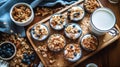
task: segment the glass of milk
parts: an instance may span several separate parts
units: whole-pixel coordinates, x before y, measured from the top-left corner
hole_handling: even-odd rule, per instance
[[[108,8],[101,7],[103,8],[99,8],[95,10],[91,16],[90,21],[91,19],[90,26],[90,30],[97,35],[103,35],[111,29],[113,28],[116,22],[116,18],[113,12]]]

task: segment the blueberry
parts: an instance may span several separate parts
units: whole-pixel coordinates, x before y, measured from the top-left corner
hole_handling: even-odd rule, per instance
[[[40,32],[43,30],[39,29]]]
[[[3,58],[5,58],[5,55],[3,54],[0,56]]]
[[[11,57],[12,55],[12,53],[8,53],[8,56]]]
[[[9,48],[6,49],[9,51],[11,51],[11,49]]]
[[[14,50],[11,50],[12,53],[14,53]]]
[[[35,57],[31,57],[31,60],[34,61],[35,59]]]
[[[3,49],[6,49],[6,46],[3,46]]]
[[[61,24],[64,22],[60,21]]]
[[[82,32],[80,31],[82,30],[78,30],[78,33]]]
[[[2,51],[0,51],[0,56],[2,53]]]
[[[30,57],[27,55],[23,58],[28,59]]]
[[[33,67],[37,67],[37,64],[34,64]]]
[[[40,36],[41,35],[37,35],[38,39]]]
[[[23,53],[23,56],[27,56],[27,53]]]
[[[26,63],[26,59],[22,59],[22,63]]]
[[[62,15],[60,15],[60,18],[62,18]]]
[[[32,33],[35,34],[35,32]]]
[[[33,31],[36,29],[32,28]]]
[[[76,25],[73,25],[73,27],[74,29]]]
[[[80,13],[76,13],[75,12],[74,17],[78,17],[76,16],[80,15]]]
[[[71,50],[73,47],[74,46],[70,46]]]
[[[77,56],[77,53],[75,51],[74,56]]]
[[[70,9],[69,11],[68,9],[68,13],[71,13]]]
[[[26,63],[29,65],[32,63],[30,61]]]
[[[30,62],[30,59],[26,59],[26,62]]]
[[[3,48],[0,48],[0,52],[2,49]]]

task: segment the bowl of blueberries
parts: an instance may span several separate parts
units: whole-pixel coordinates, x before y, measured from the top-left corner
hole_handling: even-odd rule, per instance
[[[0,45],[0,59],[5,60],[9,60],[13,58],[15,56],[16,52],[16,47],[12,42],[6,41],[4,43],[3,41]]]

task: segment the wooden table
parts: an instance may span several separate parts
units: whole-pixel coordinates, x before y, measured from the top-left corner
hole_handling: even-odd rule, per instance
[[[86,64],[90,63],[94,63],[98,65],[100,67],[120,67],[120,37],[118,40],[113,43],[109,46],[104,49],[95,55],[91,57],[85,61],[79,64],[78,66],[81,67],[85,67]],[[104,6],[109,8],[112,9],[115,14],[117,19],[117,23],[120,28],[120,4],[111,4],[107,1],[109,0],[100,0],[101,2]]]
[[[100,67],[120,67],[120,57],[119,59],[120,55],[120,37],[118,40],[113,43],[109,46],[104,49],[95,55],[86,60],[78,65],[78,67],[85,67],[86,65],[86,64],[90,63],[94,63],[98,65]],[[117,19],[117,23],[120,28],[120,5],[116,4],[117,5],[113,4],[111,4],[107,1],[109,0],[100,0],[103,5],[104,6],[109,8],[112,9],[115,14]],[[36,22],[40,21],[41,19],[42,18],[36,17],[31,25],[35,23]]]

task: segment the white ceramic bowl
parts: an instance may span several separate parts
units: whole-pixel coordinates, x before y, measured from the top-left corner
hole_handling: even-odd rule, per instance
[[[32,8],[29,4],[25,3],[18,3],[14,5],[13,5],[10,11],[10,17],[15,24],[19,26],[27,26],[28,25],[33,21],[34,17],[34,13]],[[31,12],[31,14],[29,18],[25,21],[21,22],[15,20],[12,15],[12,12],[14,8],[15,7],[20,5],[24,5],[30,8]]]
[[[14,48],[14,52],[11,57],[7,58],[4,58],[0,56],[0,59],[5,60],[9,60],[13,58],[15,56],[16,52],[16,47],[12,42],[6,41],[2,43],[1,42],[0,47],[4,44],[7,43],[11,44]]]

